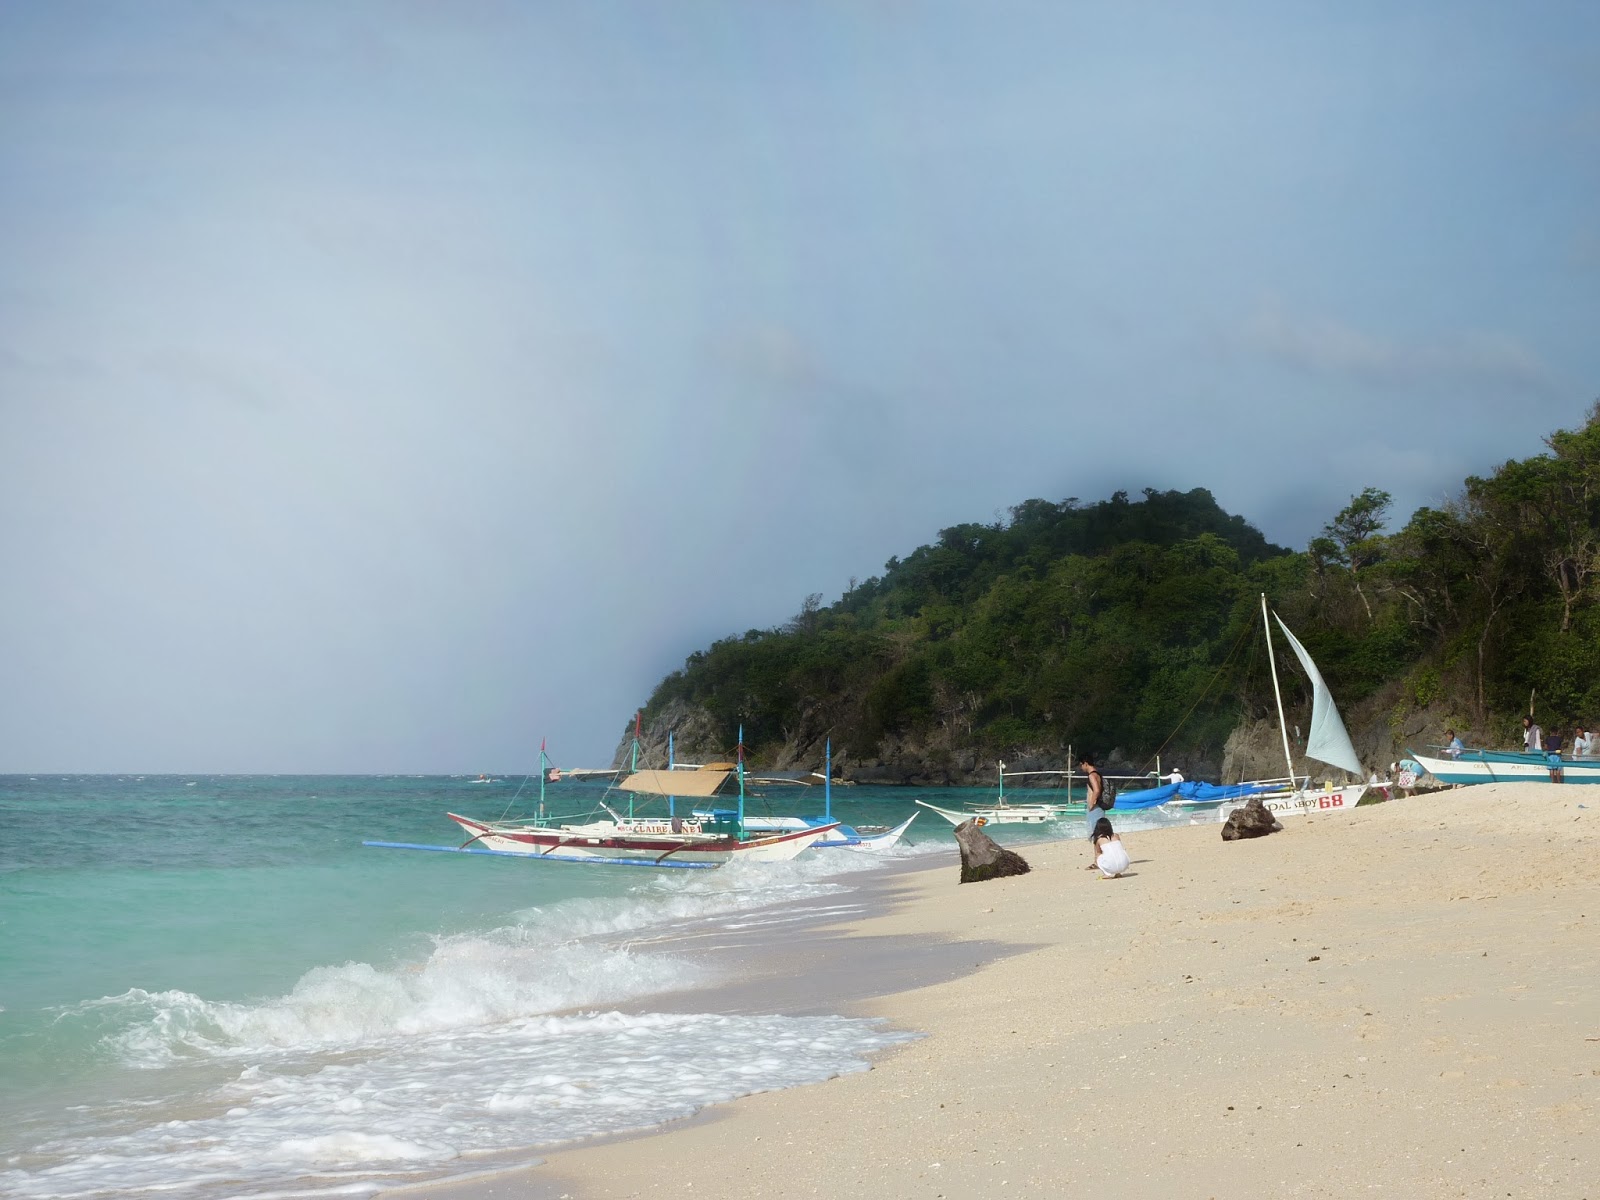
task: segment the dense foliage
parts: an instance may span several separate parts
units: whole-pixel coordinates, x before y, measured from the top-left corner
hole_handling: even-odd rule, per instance
[[[814,746],[825,734],[867,756],[889,740],[997,753],[1082,746],[1119,749],[1134,762],[1158,750],[1215,755],[1232,727],[1271,704],[1258,607],[1261,592],[1302,637],[1344,706],[1400,682],[1403,703],[1422,707],[1442,700],[1487,738],[1506,736],[1535,693],[1546,728],[1600,714],[1600,408],[1598,404],[1582,428],[1548,437],[1548,452],[1466,481],[1460,497],[1442,508],[1422,508],[1397,532],[1385,534],[1391,497],[1375,487],[1360,493],[1302,553],[1273,546],[1240,517],[1225,514],[1207,491],[1122,493],[1097,503],[1029,501],[1012,508],[1009,521],[955,526],[825,607],[814,594],[783,629],[750,631],[699,652],[658,686],[647,712],[678,699],[706,709],[731,745],[740,724],[752,749]]]

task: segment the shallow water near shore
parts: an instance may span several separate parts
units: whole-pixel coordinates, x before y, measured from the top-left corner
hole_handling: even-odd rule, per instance
[[[694,992],[733,983],[732,941],[770,947],[794,935],[794,920],[835,921],[860,903],[861,874],[953,849],[950,826],[927,812],[889,856],[814,850],[791,865],[735,864],[713,872],[658,872],[366,849],[362,839],[454,844],[447,808],[493,818],[530,808],[527,781],[432,777],[34,777],[0,778],[0,1191],[16,1196],[91,1197],[154,1189],[178,1196],[358,1193],[442,1170],[469,1169],[475,1157],[659,1123],[721,1100],[865,1068],[868,1054],[909,1036],[867,1021],[786,1005],[775,991],[745,990],[735,1011],[696,1011]],[[859,824],[892,824],[911,814],[915,796],[956,804],[989,799],[988,791],[861,788],[835,790],[834,815]],[[785,789],[750,798],[752,812],[816,812],[823,802],[818,789]],[[568,784],[550,790],[551,805],[587,812],[601,788]],[[1074,823],[1005,831],[1007,845],[1080,832]]]

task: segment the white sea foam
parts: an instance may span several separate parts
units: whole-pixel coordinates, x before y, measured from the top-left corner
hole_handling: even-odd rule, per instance
[[[719,871],[642,879],[620,897],[569,899],[519,912],[500,928],[436,937],[419,962],[333,964],[308,971],[287,994],[252,1004],[211,1000],[184,991],[131,991],[65,1010],[60,1018],[112,1029],[101,1043],[167,1097],[84,1106],[50,1143],[31,1149],[28,1168],[0,1169],[0,1195],[70,1198],[147,1189],[185,1197],[360,1193],[379,1175],[391,1182],[463,1167],[462,1159],[653,1124],[687,1115],[706,1104],[865,1068],[865,1053],[905,1039],[871,1022],[834,1017],[627,1014],[604,1010],[627,999],[709,983],[708,969],[679,954],[653,952],[655,941],[700,928],[780,928],[802,901],[833,917],[857,909],[836,876],[865,866],[853,854],[762,867],[732,864]]]
[[[0,1191],[19,1198],[52,1197],[69,1200],[107,1190],[158,1189],[172,1195],[213,1195],[224,1180],[229,1196],[349,1189],[352,1170],[403,1176],[481,1154],[652,1125],[740,1095],[810,1082],[865,1068],[864,1054],[906,1039],[871,1022],[837,1017],[733,1016],[607,1013],[529,1018],[488,1027],[399,1038],[352,1061],[307,1059],[250,1066],[166,1120],[97,1122],[98,1130],[68,1136],[38,1150],[48,1163],[38,1169],[0,1171]]]
[[[693,987],[710,981],[705,969],[681,958],[636,952],[631,944],[647,942],[663,930],[732,923],[729,918],[763,909],[781,912],[797,903],[846,890],[829,879],[840,870],[828,863],[795,863],[780,871],[739,870],[740,863],[700,878],[643,881],[622,897],[569,899],[514,914],[515,923],[483,932],[434,937],[432,951],[424,960],[380,966],[358,962],[309,970],[287,995],[255,1004],[214,1001],[183,991],[150,992],[139,989],[74,1006],[64,1016],[94,1017],[115,1027],[104,1043],[127,1065],[150,1069],[197,1058],[361,1048],[391,1039],[486,1026],[533,1015],[614,1003],[636,997]]]

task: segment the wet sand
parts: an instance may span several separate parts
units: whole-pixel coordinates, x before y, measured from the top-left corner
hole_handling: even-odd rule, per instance
[[[396,1193],[473,1200],[514,1197],[980,1196],[1399,1197],[1600,1197],[1600,788],[1512,783],[1460,789],[1329,815],[1287,818],[1284,832],[1251,842],[1222,843],[1215,825],[1128,835],[1132,873],[1109,882],[1088,871],[1081,841],[1022,847],[1035,871],[1014,879],[959,886],[954,865],[895,878],[890,910],[848,919],[793,956],[792,981],[848,973],[858,985],[834,1010],[881,1017],[928,1036],[880,1058],[872,1071],[792,1090],[749,1097],[648,1135],[554,1151],[535,1169]],[[761,1003],[760,981],[741,1002]]]

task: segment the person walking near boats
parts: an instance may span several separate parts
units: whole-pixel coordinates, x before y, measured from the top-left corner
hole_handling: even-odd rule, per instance
[[[1524,716],[1522,720],[1523,728],[1524,748],[1526,752],[1544,754],[1543,734],[1541,729],[1533,720],[1531,716]]]
[[[1460,738],[1453,728],[1445,731],[1447,742],[1444,751],[1447,756],[1453,759],[1459,758],[1465,748]]]
[[[1078,761],[1087,776],[1086,815],[1086,827],[1091,845],[1091,862],[1086,869],[1095,870],[1097,854],[1095,843],[1097,822],[1105,817],[1105,811],[1101,806],[1105,788],[1105,783],[1095,761],[1096,756],[1080,754]]]
[[[1550,772],[1550,782],[1555,783],[1564,783],[1564,776],[1561,752],[1563,744],[1563,737],[1558,729],[1553,729],[1550,734],[1545,737],[1543,748],[1546,754],[1546,759]]]
[[[1572,753],[1574,757],[1590,757],[1593,753],[1593,734],[1585,727],[1580,725],[1575,728]]]

